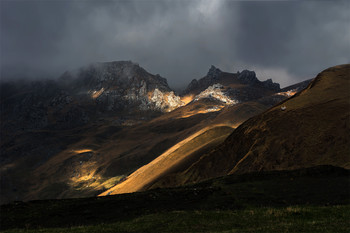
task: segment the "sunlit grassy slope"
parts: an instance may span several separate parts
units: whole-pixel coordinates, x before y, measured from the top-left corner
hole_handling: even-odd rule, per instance
[[[126,180],[101,194],[101,196],[113,194],[127,193],[144,190],[153,184],[160,177],[173,172],[185,170],[188,167],[202,154],[216,146],[224,140],[233,130],[231,127],[225,126],[217,126],[202,129],[189,137],[171,147],[153,161],[137,170],[126,178]]]

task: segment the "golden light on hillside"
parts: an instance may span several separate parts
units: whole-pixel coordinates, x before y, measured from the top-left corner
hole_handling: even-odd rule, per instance
[[[151,100],[153,93],[154,92],[150,91],[148,93],[147,91],[147,96],[149,100]]]
[[[79,157],[72,165],[69,176],[70,176],[69,181],[66,183],[74,189],[82,191],[101,190],[108,189],[116,185],[124,176],[109,177],[105,177],[101,176],[98,172],[99,167],[94,159],[90,159],[86,160],[84,153],[92,152],[93,154],[94,150],[87,148],[82,148],[78,149],[72,150],[69,152]]]
[[[216,145],[220,143],[232,132],[232,125],[218,124],[203,128],[169,148],[163,153],[149,163],[138,169],[128,176],[120,180],[117,185],[99,194],[98,196],[104,196],[112,194],[117,194],[134,192],[142,190],[146,186],[150,184],[159,177],[166,174],[173,168],[185,161],[188,156],[193,156],[195,152],[203,149],[210,145]]]
[[[91,95],[91,98],[95,99],[99,97],[104,91],[104,88],[101,88],[101,89],[97,91],[93,91]]]
[[[125,176],[116,176],[111,178],[107,178],[102,176],[101,175],[96,173],[98,167],[94,166],[94,164],[86,164],[88,165],[84,165],[79,169],[75,168],[78,170],[78,174],[75,175],[71,177],[69,182],[68,183],[70,186],[76,188],[74,189],[83,190],[81,189],[103,190],[108,189],[114,186],[120,182]]]
[[[181,97],[181,101],[184,102],[185,106],[186,105],[192,101],[194,97],[194,95],[187,95],[183,97]]]
[[[75,188],[75,189],[90,188],[95,188],[100,185],[104,181],[100,175],[96,174],[97,169],[96,165],[93,161],[93,163],[80,161],[78,165],[74,167],[74,171],[70,179],[69,185]]]
[[[294,96],[297,92],[296,90],[290,90],[286,92],[282,92],[276,93],[276,95],[280,95],[288,97]]]
[[[88,152],[92,152],[92,150],[90,149],[79,149],[77,150],[73,150],[72,152],[76,154],[79,154]]]
[[[205,114],[207,113],[219,111],[223,109],[225,107],[223,106],[215,106],[215,107],[204,109],[199,109],[194,111],[186,112],[177,118],[186,118],[199,114]]]

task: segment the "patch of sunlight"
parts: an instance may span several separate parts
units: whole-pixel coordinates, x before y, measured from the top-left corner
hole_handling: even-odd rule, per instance
[[[225,107],[223,106],[215,106],[215,107],[204,109],[202,109],[198,110],[185,113],[182,115],[177,118],[186,118],[199,114],[205,114],[207,113],[219,111],[223,109]]]
[[[97,190],[108,189],[114,186],[120,182],[125,176],[123,175],[114,177],[107,179],[101,176],[102,175],[95,174],[97,169],[93,168],[81,168],[77,173],[70,178],[70,180],[69,184],[73,187],[75,187],[79,189],[84,188],[90,188]]]
[[[104,181],[104,182],[99,185],[101,189],[102,188],[105,189],[109,189],[117,184],[123,179],[126,177],[123,175],[121,176],[119,176],[113,177],[109,179]]]
[[[98,180],[96,179],[101,178],[96,176],[95,175],[95,170],[92,170],[92,168],[89,172],[89,169],[80,169],[77,174],[72,177],[71,180],[74,183],[79,183],[84,182]]]
[[[297,92],[296,90],[288,90],[290,91],[276,93],[276,95],[280,95],[288,97],[294,96]]]
[[[73,187],[77,190],[79,190],[87,188],[92,189],[99,190],[98,186],[99,187],[103,181],[103,180],[101,177],[101,176],[95,174],[95,171],[89,173],[83,172],[82,171],[80,176],[80,174],[77,176],[71,177],[69,184],[69,185]]]
[[[186,105],[191,102],[194,98],[194,95],[187,95],[183,97],[181,97],[181,101],[184,102],[185,106]]]
[[[91,98],[95,99],[99,97],[104,91],[104,90],[103,86],[100,90],[96,91],[96,90],[91,92]]]
[[[78,150],[73,150],[72,152],[76,154],[79,154],[88,152],[92,152],[92,150],[90,149],[80,149]]]

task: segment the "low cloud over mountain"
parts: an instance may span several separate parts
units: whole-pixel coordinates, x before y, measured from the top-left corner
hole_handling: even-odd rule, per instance
[[[234,71],[246,69],[255,70],[262,79],[271,78],[280,83],[282,87],[313,77],[323,68],[348,62],[350,31],[348,26],[350,21],[350,3],[346,1],[330,1],[254,2],[209,0],[187,1],[152,1],[2,1],[1,6],[1,78],[28,77],[58,77],[61,71],[78,67],[95,61],[132,60],[141,64],[152,73],[158,73],[167,78],[171,87],[184,87],[192,77],[202,77],[207,67],[213,64],[227,71]]]

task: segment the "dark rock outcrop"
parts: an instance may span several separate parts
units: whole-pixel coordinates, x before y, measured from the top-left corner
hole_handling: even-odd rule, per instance
[[[256,76],[256,73],[254,71],[244,70],[236,77],[240,80],[240,81],[246,84],[252,84],[250,85],[258,83],[259,81]]]
[[[262,81],[262,82],[257,79],[256,74],[254,71],[244,70],[242,72],[238,74],[238,79],[243,83],[250,85],[261,86],[271,90],[278,91],[280,90],[280,85],[277,83],[275,83],[271,80],[273,79],[267,79],[266,81]]]

